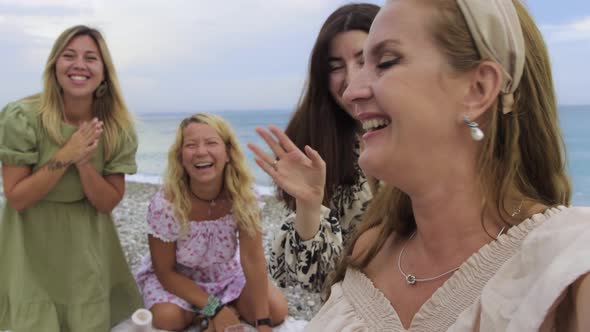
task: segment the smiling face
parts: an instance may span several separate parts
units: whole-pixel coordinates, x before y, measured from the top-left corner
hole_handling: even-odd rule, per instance
[[[72,39],[58,57],[55,66],[55,72],[57,80],[63,90],[64,98],[91,98],[95,90],[104,79],[104,67],[100,52],[96,43],[89,35],[82,35]]]
[[[388,2],[375,19],[365,46],[365,65],[344,94],[345,102],[357,104],[358,108],[356,115],[368,132],[363,136],[365,147],[359,159],[360,165],[366,173],[404,190],[411,184],[430,181],[434,177],[448,175],[448,166],[455,162],[460,163],[460,159],[456,159],[465,141],[461,119],[463,94],[468,88],[469,81],[466,75],[454,71],[436,44],[429,30],[434,12],[433,8],[413,0],[394,0]]]
[[[362,66],[363,62],[363,57],[362,55],[364,43],[367,37],[367,33],[360,30],[352,30],[337,34],[330,43],[329,62],[330,73],[329,74],[329,89],[332,96],[338,105],[344,109],[349,115],[353,116],[352,111],[352,107],[344,102],[342,96],[350,81],[358,72]]]
[[[212,126],[202,123],[191,122],[183,130],[182,157],[182,165],[190,178],[191,184],[206,185],[217,185],[221,188],[225,166],[229,161],[229,155],[225,144],[220,136]]]

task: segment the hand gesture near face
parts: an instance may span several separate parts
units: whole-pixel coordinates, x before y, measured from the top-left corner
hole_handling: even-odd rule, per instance
[[[279,186],[289,194],[299,201],[308,203],[317,202],[321,203],[323,199],[326,173],[326,168],[325,163],[319,154],[309,146],[305,147],[304,152],[299,149],[288,137],[285,133],[275,126],[269,126],[270,132],[262,128],[257,128],[256,131],[265,141],[276,156],[276,158],[270,155],[254,144],[248,144],[248,146],[256,155],[256,162],[274,181]]]
[[[63,148],[70,161],[78,166],[89,162],[98,145],[99,140],[103,130],[103,122],[98,120],[99,119],[95,118],[88,122],[83,122],[66,143]]]

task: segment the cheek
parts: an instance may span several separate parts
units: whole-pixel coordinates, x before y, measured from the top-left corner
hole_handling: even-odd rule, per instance
[[[67,67],[63,62],[59,61],[57,62],[56,62],[54,71],[57,79],[60,84],[64,79],[65,73],[67,69]]]
[[[104,65],[102,64],[98,64],[95,69],[94,71],[101,82],[102,81],[104,80]]]
[[[191,151],[187,149],[184,149],[181,154],[182,162],[183,166],[187,166],[186,165],[191,163],[192,155]]]
[[[225,165],[225,162],[229,161],[229,156],[226,150],[222,149],[220,149],[220,151],[216,154],[218,159],[221,163],[222,167],[226,166]]]
[[[340,95],[340,91],[342,84],[344,80],[344,75],[341,73],[331,73],[329,77],[329,88],[330,92],[335,99],[339,99],[341,97]]]

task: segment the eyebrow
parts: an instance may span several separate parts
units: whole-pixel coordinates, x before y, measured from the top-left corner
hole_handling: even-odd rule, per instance
[[[374,46],[371,48],[370,53],[372,57],[376,57],[382,52],[385,47],[392,45],[399,46],[402,44],[399,40],[395,39],[387,39],[378,43]]]
[[[328,62],[338,61],[342,61],[342,58],[336,57],[328,57]],[[363,56],[363,50],[361,50],[354,54],[354,58],[358,58]]]
[[[90,50],[88,51],[83,52],[86,54],[92,53],[90,54],[96,54],[98,55],[99,53],[95,51]],[[63,52],[69,51],[72,52],[76,53],[78,52],[74,49],[70,48],[66,48]]]

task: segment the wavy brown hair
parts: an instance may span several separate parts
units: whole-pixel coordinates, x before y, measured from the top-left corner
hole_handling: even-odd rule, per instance
[[[519,199],[548,206],[570,205],[571,185],[566,172],[565,146],[560,131],[555,94],[548,51],[540,32],[527,10],[519,0],[513,0],[520,22],[524,36],[526,50],[524,72],[518,88],[514,93],[515,101],[512,113],[502,114],[499,101],[495,103],[483,122],[486,132],[478,158],[479,180],[485,199],[484,208],[495,210],[507,224],[513,225],[521,221],[510,216],[505,205],[516,194]],[[395,187],[385,185],[373,200],[356,235],[350,243],[343,260],[331,280],[332,284],[342,280],[348,266],[360,270],[366,267],[393,233],[406,237],[416,229],[415,221],[409,196]],[[432,13],[437,13],[428,24],[435,42],[446,56],[449,63],[458,72],[466,72],[476,67],[483,59],[479,55],[464,18],[455,0],[413,0],[429,4],[437,9]],[[361,235],[368,230],[375,227],[379,229],[379,236],[366,253],[355,259],[351,257],[354,246]]]
[[[336,35],[343,32],[358,30],[368,33],[371,25],[379,9],[375,4],[348,4],[339,8],[330,15],[321,28],[310,57],[308,79],[298,106],[286,128],[285,132],[298,148],[303,149],[307,145],[318,151],[328,166],[326,173],[323,204],[328,206],[338,185],[345,190],[358,182],[360,177],[358,163],[356,131],[357,123],[346,111],[336,103],[329,90],[329,76],[330,72],[329,61],[330,44]],[[288,208],[295,211],[295,199],[282,189],[277,187],[278,197],[283,200]]]

